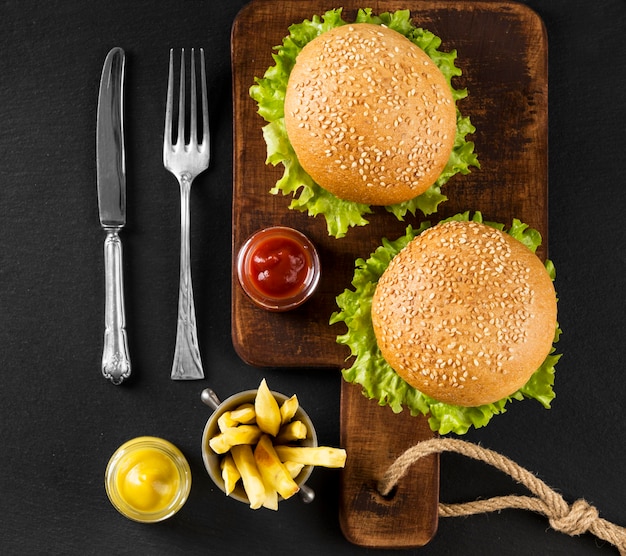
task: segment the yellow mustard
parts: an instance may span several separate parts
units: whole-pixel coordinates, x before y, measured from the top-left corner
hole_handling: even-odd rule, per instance
[[[188,463],[179,449],[166,440],[154,437],[139,437],[125,443],[114,453],[107,467],[105,482],[107,493],[112,503],[120,513],[131,519],[144,522],[155,522],[168,518],[179,510],[187,499],[191,483],[191,475]]]

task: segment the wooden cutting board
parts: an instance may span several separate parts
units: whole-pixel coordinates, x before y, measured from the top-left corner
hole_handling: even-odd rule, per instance
[[[472,136],[482,167],[467,176],[455,176],[443,189],[449,200],[429,219],[433,222],[458,212],[480,210],[486,219],[509,223],[516,217],[538,229],[545,239],[538,255],[547,257],[547,38],[542,22],[528,7],[512,2],[415,1],[345,1],[335,4],[320,0],[254,0],[240,12],[232,28],[233,103],[234,109],[233,258],[246,238],[256,230],[271,225],[287,225],[305,232],[319,248],[323,275],[314,299],[290,313],[268,313],[253,306],[239,287],[233,267],[232,294],[232,339],[238,355],[252,366],[311,368],[311,372],[336,372],[348,364],[349,349],[336,343],[336,336],[346,331],[343,325],[329,326],[329,316],[336,310],[335,297],[350,285],[356,257],[367,257],[385,237],[393,239],[403,234],[407,224],[425,219],[422,215],[400,222],[381,209],[371,216],[369,226],[350,230],[342,240],[327,236],[325,220],[287,209],[291,197],[269,195],[283,168],[265,165],[266,149],[261,130],[265,122],[256,113],[256,104],[249,96],[249,88],[273,63],[272,50],[288,32],[288,26],[342,5],[345,20],[352,21],[358,7],[371,7],[374,13],[410,8],[414,23],[442,37],[442,50],[458,49],[457,64],[464,74],[453,82],[457,88],[468,87],[469,97],[458,104],[464,115],[469,115],[478,131]],[[341,443],[348,451],[348,461],[342,474],[339,519],[346,539],[361,546],[402,548],[423,546],[436,534],[439,487],[439,460],[435,455],[414,466],[389,500],[381,497],[374,487],[386,469],[406,448],[433,436],[424,418],[410,417],[406,411],[396,414],[361,395],[360,388],[342,381],[341,406]]]

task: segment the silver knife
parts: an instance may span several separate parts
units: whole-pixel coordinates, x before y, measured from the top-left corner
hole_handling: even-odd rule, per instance
[[[99,211],[101,225],[106,232],[104,247],[105,285],[105,326],[102,362],[102,374],[114,384],[119,385],[131,375],[131,369],[126,330],[123,286],[122,245],[119,234],[126,222],[126,181],[125,170],[123,88],[124,90],[125,56],[123,49],[116,47],[111,50],[106,57],[102,73],[98,103],[96,140],[97,184]]]

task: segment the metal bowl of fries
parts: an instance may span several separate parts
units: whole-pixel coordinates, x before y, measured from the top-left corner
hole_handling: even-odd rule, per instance
[[[215,408],[204,429],[202,443],[202,452],[204,463],[210,477],[223,492],[255,509],[262,507],[277,510],[279,501],[288,498],[298,492],[305,501],[311,501],[315,495],[305,484],[315,464],[338,467],[343,465],[328,465],[328,456],[323,450],[338,451],[339,460],[345,460],[345,451],[332,448],[320,448],[313,423],[305,411],[301,408],[295,395],[289,397],[281,393],[270,391],[264,379],[258,389],[240,392],[221,402],[215,398],[208,402],[203,393],[203,401]]]

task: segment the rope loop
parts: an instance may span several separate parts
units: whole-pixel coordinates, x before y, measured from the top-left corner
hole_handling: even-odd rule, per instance
[[[577,536],[588,532],[616,547],[622,556],[626,556],[626,528],[621,527],[599,517],[598,510],[583,499],[576,500],[571,506],[555,491],[529,471],[502,455],[477,445],[462,440],[446,438],[434,438],[420,443],[408,449],[391,464],[378,484],[378,490],[384,497],[389,494],[413,464],[421,458],[437,453],[448,452],[455,452],[486,463],[504,472],[517,482],[525,486],[535,496],[504,496],[458,504],[439,504],[439,517],[464,516],[506,509],[523,509],[545,515],[553,529],[571,536]]]

